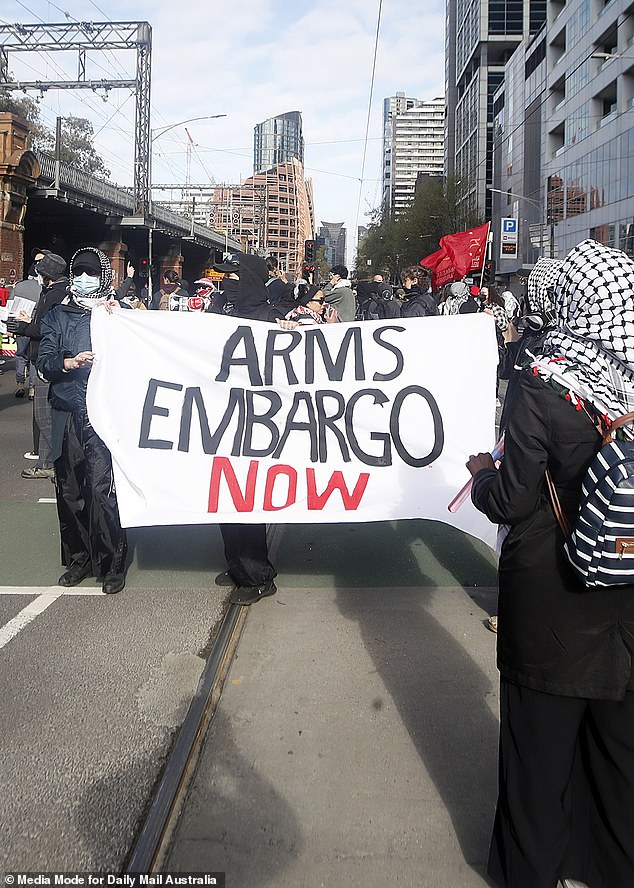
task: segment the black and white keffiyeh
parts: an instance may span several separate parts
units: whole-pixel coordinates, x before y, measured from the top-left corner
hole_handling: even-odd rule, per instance
[[[553,310],[554,304],[554,291],[562,266],[561,260],[540,257],[529,274],[527,286],[527,300],[530,311],[545,313]]]
[[[542,352],[533,365],[539,375],[551,379],[568,391],[573,402],[579,406],[579,401],[588,401],[599,414],[612,419],[634,410],[634,260],[625,253],[588,239],[576,246],[563,260],[555,289],[555,308],[558,326],[544,340]]]
[[[85,309],[89,311],[97,305],[112,298],[114,294],[113,279],[113,272],[109,258],[100,249],[93,247],[85,247],[76,251],[71,259],[69,273],[71,283],[70,290],[73,300]],[[99,268],[100,285],[98,290],[89,296],[79,295],[73,291],[73,277],[76,269],[87,257],[92,258],[95,268]]]
[[[494,317],[495,323],[498,330],[503,333],[508,328],[509,320],[506,309],[496,303],[490,302],[486,302],[484,308],[484,312],[490,314]]]
[[[467,302],[469,295],[469,289],[466,283],[462,281],[458,281],[453,283],[449,286],[446,298],[439,307],[439,313],[443,315],[450,315],[459,314],[460,307]]]

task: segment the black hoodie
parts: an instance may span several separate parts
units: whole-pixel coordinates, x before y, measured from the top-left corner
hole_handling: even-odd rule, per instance
[[[284,311],[269,304],[268,299],[268,292],[265,285],[269,278],[267,265],[262,258],[254,254],[239,253],[239,280],[227,279],[223,282],[227,289],[223,287],[224,303],[221,308],[220,312],[230,316],[248,319],[274,322],[276,318],[284,318]]]

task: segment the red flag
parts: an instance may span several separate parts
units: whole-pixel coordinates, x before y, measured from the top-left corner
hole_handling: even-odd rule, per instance
[[[420,265],[430,269],[432,273],[432,288],[435,292],[447,283],[454,281],[460,277],[456,272],[451,258],[442,247],[439,250],[420,260]]]
[[[485,262],[487,239],[489,228],[489,222],[478,227],[461,232],[444,236],[440,240],[440,246],[452,260],[458,278],[461,278],[477,269],[481,269]]]

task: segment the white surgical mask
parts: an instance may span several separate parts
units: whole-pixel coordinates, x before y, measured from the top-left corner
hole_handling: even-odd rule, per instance
[[[73,277],[72,290],[76,293],[82,295],[90,295],[95,293],[99,290],[101,283],[101,279],[99,275],[90,275],[85,272],[79,276]]]

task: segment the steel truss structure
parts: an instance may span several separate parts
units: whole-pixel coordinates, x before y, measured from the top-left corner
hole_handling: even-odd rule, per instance
[[[136,94],[134,175],[134,215],[145,219],[149,212],[150,121],[151,56],[152,30],[148,22],[80,22],[76,23],[8,24],[0,25],[0,90],[36,90],[43,93],[49,89],[101,89],[106,90],[122,88],[134,89]],[[78,50],[78,75],[76,81],[11,81],[9,75],[9,52],[51,52]],[[86,80],[86,53],[90,50],[108,51],[115,50],[136,50],[136,74],[134,79],[122,79]]]

